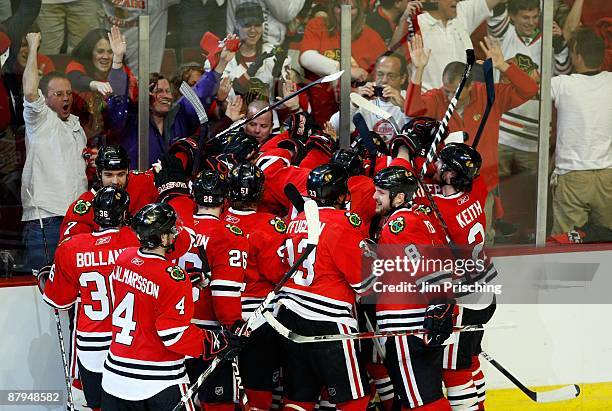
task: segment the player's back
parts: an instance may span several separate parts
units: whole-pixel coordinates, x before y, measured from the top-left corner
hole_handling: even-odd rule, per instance
[[[318,245],[305,261],[296,273],[281,290],[278,297],[288,308],[307,319],[339,322],[356,328],[353,310],[356,293],[364,292],[371,284],[372,277],[362,277],[362,258],[359,243],[363,238],[361,217],[353,213],[328,207],[319,207],[319,214],[321,232]],[[300,214],[288,224],[285,244],[288,265],[292,265],[304,252],[307,242],[308,228],[304,212]]]
[[[166,348],[180,339],[187,328],[193,312],[193,301],[191,295],[191,283],[187,281],[185,271],[159,255],[145,252],[135,246],[127,249],[121,254],[111,275],[111,289],[113,297],[112,332],[113,338],[107,359],[104,366],[103,387],[109,393],[127,399],[139,399],[148,398],[165,388],[174,384],[188,382],[184,365],[184,355]]]
[[[101,373],[104,360],[111,341],[111,309],[109,277],[121,252],[126,248],[137,244],[137,239],[129,227],[118,229],[109,229],[86,234],[79,234],[64,240],[56,251],[52,280],[46,284],[44,299],[51,304],[62,309],[79,300],[75,324],[77,353],[80,360],[87,369]]]
[[[195,239],[191,250],[179,259],[179,265],[188,271],[192,268],[202,269],[205,265],[201,259],[205,256],[211,275],[210,285],[204,289],[194,288],[194,313],[192,323],[206,329],[219,329],[222,324],[229,329],[233,323],[242,318],[241,293],[244,287],[246,263],[248,250],[248,243],[241,229],[210,214],[195,214],[193,230],[195,234]]]

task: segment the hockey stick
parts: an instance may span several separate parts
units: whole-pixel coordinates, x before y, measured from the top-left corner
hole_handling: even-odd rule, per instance
[[[271,312],[267,311],[262,314],[266,320],[277,333],[289,340],[296,343],[311,343],[352,340],[384,338],[400,336],[406,336],[424,334],[430,331],[423,328],[409,330],[393,331],[366,332],[342,334],[334,334],[311,336],[306,336],[295,333],[282,324],[273,316]],[[505,324],[495,325],[478,324],[474,325],[457,326],[453,327],[453,332],[468,332],[481,331],[486,329],[511,328],[515,326],[514,324]]]
[[[253,115],[235,123],[226,129],[217,134],[216,137],[220,137],[233,131],[240,128],[248,122],[278,107],[287,101],[295,97],[316,85],[323,83],[329,83],[338,80],[344,72],[343,70],[320,78],[306,85],[298,90],[270,105],[260,110]]]
[[[64,374],[67,391],[67,404],[70,410],[74,410],[74,403],[72,395],[68,364],[60,317],[58,308],[53,308],[54,316],[57,332]],[[37,213],[42,236],[46,261],[47,265],[52,263],[50,258],[48,244],[44,227],[39,208],[30,191],[26,187],[26,191],[32,202],[35,208]]]
[[[489,57],[484,63],[483,66],[484,74],[487,96],[487,101],[485,111],[482,118],[473,143],[472,146],[475,150],[481,137],[493,104],[495,100],[495,91],[493,73],[493,68],[492,61]]]
[[[191,172],[192,176],[196,174],[199,168],[201,161],[203,146],[208,135],[208,118],[205,109],[197,95],[187,83],[183,81],[179,89],[181,93],[191,104],[195,110],[200,124],[200,132],[198,142],[198,146],[196,152],[196,156]]]
[[[365,146],[370,158],[370,168],[369,173],[371,179],[374,175],[377,155],[377,149],[374,143],[371,138],[369,129],[362,114],[357,112],[353,117],[353,122]]]
[[[247,334],[253,330],[253,325],[257,317],[261,317],[267,310],[268,306],[287,281],[296,273],[298,269],[318,244],[320,233],[320,224],[317,204],[312,200],[307,200],[304,205],[304,209],[307,223],[307,245],[303,253],[294,263],[274,288],[256,309],[252,314],[247,322],[241,329],[239,335]],[[219,364],[221,361],[217,356],[209,366],[188,389],[186,393],[182,396],[180,401],[172,410],[177,411],[184,407],[187,402]]]
[[[529,389],[487,353],[483,351],[479,354],[492,365],[514,384],[533,401],[538,403],[542,403],[564,401],[576,398],[580,395],[580,387],[576,384],[569,385],[553,390],[541,392],[533,391]]]
[[[298,190],[293,183],[288,183],[284,188],[284,192],[286,196],[299,214],[304,211],[304,205],[305,201]]]
[[[459,97],[469,77],[475,61],[474,49],[467,49],[466,51],[467,63],[460,82],[454,95],[450,102],[446,112],[442,120],[441,121],[433,141],[427,154],[426,159],[421,170],[420,175],[422,178],[426,173],[427,167],[432,163],[436,153],[437,147],[442,140],[444,132],[447,130],[450,119],[455,110]]]

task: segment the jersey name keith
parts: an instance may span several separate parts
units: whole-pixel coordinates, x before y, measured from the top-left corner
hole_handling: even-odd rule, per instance
[[[475,201],[477,202],[471,204],[464,210],[455,216],[461,228],[465,228],[467,226],[482,214],[483,210],[481,205],[479,201]]]
[[[78,268],[85,267],[89,267],[106,266],[115,264],[117,258],[125,248],[120,248],[122,249],[117,249],[104,251],[92,252],[82,252],[76,253],[76,265]]]

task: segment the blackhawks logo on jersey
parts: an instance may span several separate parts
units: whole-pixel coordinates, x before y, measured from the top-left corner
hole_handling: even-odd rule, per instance
[[[287,227],[284,221],[278,217],[274,217],[274,219],[270,220],[269,223],[274,226],[275,231],[276,231],[283,234],[287,231]]]
[[[91,202],[80,199],[76,203],[73,208],[73,211],[75,214],[82,215],[86,214],[90,209],[92,205]]]
[[[234,225],[230,224],[226,224],[225,228],[226,227],[232,234],[239,236],[243,236],[244,234],[242,230],[238,227]]]
[[[420,212],[427,215],[431,213],[432,212],[432,208],[428,206],[422,205],[418,205],[418,208],[417,206],[416,211]]]
[[[185,271],[179,266],[171,266],[173,267],[168,267],[166,270],[169,274],[172,279],[178,282],[181,281],[185,280],[186,276]]]
[[[403,231],[405,228],[405,222],[404,217],[399,216],[401,217],[395,218],[397,219],[392,220],[388,223],[390,232],[396,235]]]
[[[360,227],[362,223],[362,222],[361,218],[355,213],[348,212],[344,214],[347,218],[350,224],[355,227]]]

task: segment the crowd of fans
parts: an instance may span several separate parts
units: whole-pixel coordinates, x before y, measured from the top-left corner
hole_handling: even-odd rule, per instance
[[[57,243],[62,216],[78,195],[95,184],[94,160],[100,145],[120,144],[128,151],[134,170],[138,162],[137,74],[138,70],[138,17],[147,12],[150,17],[150,77],[149,164],[153,163],[182,139],[199,135],[200,124],[195,109],[177,90],[183,81],[191,86],[208,112],[210,137],[287,95],[308,82],[340,70],[340,0],[132,0],[24,0],[12,2],[13,10],[0,9],[0,48],[2,71],[0,86],[0,212],[2,248],[26,248],[26,267],[43,266],[45,255],[28,251],[42,248],[41,217],[49,244]],[[478,149],[483,158],[482,174],[487,184],[487,242],[534,242],[538,135],[539,83],[542,58],[541,0],[455,0],[423,1],[393,0],[350,0],[352,49],[350,73],[353,90],[392,114],[396,124],[353,106],[350,113],[362,112],[370,129],[388,143],[413,116],[442,117],[464,71],[467,49],[474,48],[479,59],[491,58],[495,68],[496,100]],[[556,110],[556,130],[551,142],[552,235],[557,241],[610,240],[612,214],[607,207],[612,201],[612,83],[608,70],[612,64],[612,11],[608,2],[560,0],[555,1],[553,35],[554,61],[552,95]],[[273,111],[246,123],[245,131],[263,145],[300,112],[310,113],[307,120],[335,139],[339,130],[339,84],[329,83],[316,86]],[[449,123],[450,132],[462,131],[467,143],[472,143],[482,117],[486,92],[477,65]]]

